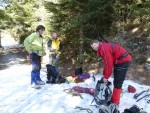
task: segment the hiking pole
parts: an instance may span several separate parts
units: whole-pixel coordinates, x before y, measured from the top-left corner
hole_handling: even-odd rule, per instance
[[[96,79],[94,75],[93,75],[92,77],[95,83]]]
[[[135,102],[137,102],[146,97],[149,97],[150,95],[149,93],[148,95],[146,95],[142,97]]]
[[[96,105],[91,105],[89,106],[93,106],[97,108],[100,106]]]
[[[94,98],[91,103],[91,105],[94,101]]]
[[[138,94],[135,94],[134,97],[136,99],[142,94],[145,92],[149,92],[150,89],[146,90],[145,90]]]

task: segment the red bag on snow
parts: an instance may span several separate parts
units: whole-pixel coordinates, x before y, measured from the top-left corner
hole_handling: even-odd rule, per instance
[[[135,93],[136,91],[136,90],[133,86],[129,85],[128,86],[128,92],[131,93]]]

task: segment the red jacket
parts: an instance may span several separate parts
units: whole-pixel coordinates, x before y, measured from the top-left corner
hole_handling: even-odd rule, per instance
[[[116,44],[115,43],[113,48],[112,45],[112,43],[104,43],[100,42],[99,45],[98,51],[97,52],[98,56],[103,58],[104,63],[104,67],[103,74],[106,79],[107,79],[111,76],[113,67],[115,64],[119,64],[126,62],[128,62],[132,60],[131,55],[127,55],[126,57],[120,59],[120,60],[116,60],[121,56],[127,52],[124,48]],[[115,62],[117,61],[117,63]]]

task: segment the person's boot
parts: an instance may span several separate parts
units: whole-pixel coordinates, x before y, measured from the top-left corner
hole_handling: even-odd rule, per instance
[[[32,85],[31,83],[31,87],[36,89],[40,89],[41,88],[40,85],[37,85],[33,83]]]
[[[36,80],[36,72],[32,71],[31,74],[31,87],[36,89],[40,89],[41,88],[38,84]]]
[[[40,75],[40,71],[36,71],[36,81],[38,84],[39,85],[45,85],[45,82],[41,80]]]
[[[111,99],[112,103],[119,104],[120,100],[120,96],[122,91],[123,90],[119,88],[115,88],[113,89],[112,98]]]
[[[45,85],[45,82],[41,80],[37,80],[38,85]]]

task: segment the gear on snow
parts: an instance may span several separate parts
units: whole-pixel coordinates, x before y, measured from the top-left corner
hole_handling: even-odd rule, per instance
[[[112,93],[112,91],[110,87],[111,83],[111,82],[104,83],[103,81],[98,81],[96,85],[94,96],[94,100],[92,101],[95,101],[97,105],[103,105],[108,104],[106,103],[110,100]]]
[[[108,105],[101,105],[99,111],[99,113],[120,113],[118,110],[119,106],[115,104],[111,103],[111,104],[107,106]]]

